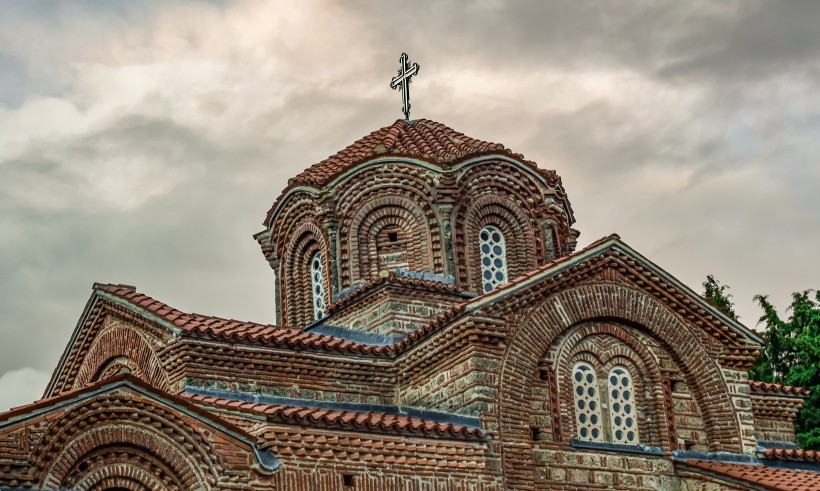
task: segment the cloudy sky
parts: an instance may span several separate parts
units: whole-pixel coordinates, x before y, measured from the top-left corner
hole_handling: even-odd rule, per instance
[[[820,286],[820,67],[820,2],[695,1],[670,3],[444,1],[365,2],[306,0],[295,2],[96,1],[54,2],[0,0],[0,410],[39,398],[96,281],[126,283],[183,310],[264,322],[272,321],[272,275],[251,235],[261,230],[265,212],[291,176],[373,130],[401,118],[399,94],[387,86],[403,50],[422,68],[413,85],[413,116],[433,119],[480,139],[500,142],[562,176],[575,210],[581,246],[612,232],[696,290],[710,272],[730,287],[743,321],[753,327],[760,314],[751,297],[767,293],[782,310],[793,291]]]

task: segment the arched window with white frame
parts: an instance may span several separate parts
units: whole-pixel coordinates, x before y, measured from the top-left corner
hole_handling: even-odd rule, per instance
[[[508,282],[507,262],[506,253],[506,244],[504,236],[498,228],[492,225],[487,225],[479,232],[479,243],[481,256],[482,278],[482,286],[484,292],[489,292],[498,286]]]
[[[639,442],[633,381],[629,370],[622,366],[616,366],[610,371],[608,379],[609,412],[612,441],[616,443],[627,444],[635,444]]]
[[[324,282],[324,269],[321,252],[316,252],[313,256],[310,263],[310,268],[312,291],[314,319],[318,320],[324,317],[326,309]]]
[[[598,442],[603,442],[604,438],[601,414],[601,398],[599,392],[598,379],[592,366],[584,362],[579,362],[574,365],[572,376],[574,401],[577,429],[577,435],[580,440]]]

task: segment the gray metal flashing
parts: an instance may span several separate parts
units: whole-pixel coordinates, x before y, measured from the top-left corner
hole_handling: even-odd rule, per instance
[[[332,299],[334,303],[339,301],[339,300],[343,299],[362,288],[366,285],[366,282],[360,281],[342,290],[338,294],[333,295]]]
[[[191,394],[216,398],[270,405],[276,405],[356,412],[381,412],[387,414],[411,417],[463,426],[481,430],[480,426],[481,420],[476,417],[428,410],[405,406],[396,406],[373,404],[344,402],[282,397],[258,393],[229,391],[219,389],[191,386],[186,386],[185,391]]]
[[[688,460],[699,460],[715,462],[740,464],[751,465],[760,465],[761,461],[755,455],[738,454],[723,452],[706,452],[692,451],[676,450],[672,452],[672,459],[676,461],[684,462]]]
[[[766,440],[757,440],[757,450],[762,452],[768,449],[777,449],[794,450],[799,449],[798,445],[793,442],[772,441]]]
[[[314,324],[303,330],[310,333],[330,336],[343,339],[349,341],[372,346],[388,346],[397,343],[407,336],[403,334],[391,335],[371,333],[354,329],[324,324]]]
[[[452,275],[446,275],[427,272],[422,272],[414,271],[402,268],[398,268],[393,271],[397,276],[425,281],[429,281],[441,283],[448,285],[455,285],[455,277]]]
[[[639,454],[643,455],[661,457],[665,456],[665,452],[663,448],[643,445],[620,444],[608,442],[596,442],[581,440],[574,438],[570,438],[571,445],[575,448],[581,449],[598,450],[618,452]]]
[[[255,456],[260,465],[264,470],[269,471],[274,471],[280,468],[282,464],[275,456],[270,449],[261,450],[254,444],[252,447]]]
[[[784,459],[779,459],[761,458],[760,460],[762,464],[768,467],[786,469],[803,471],[820,472],[820,463],[814,462],[796,461]]]

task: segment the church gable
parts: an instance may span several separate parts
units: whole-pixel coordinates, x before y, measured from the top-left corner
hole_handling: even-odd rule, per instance
[[[162,392],[135,378],[126,375],[112,378],[26,406],[15,409],[0,416],[0,442],[8,443],[9,437],[18,446],[0,445],[0,463],[12,461],[14,465],[0,473],[0,486],[20,486],[51,489],[103,489],[116,488],[139,489],[215,489],[237,479],[246,482],[265,481],[279,464],[270,452],[258,449],[251,436],[233,425],[197,408],[184,400]]]

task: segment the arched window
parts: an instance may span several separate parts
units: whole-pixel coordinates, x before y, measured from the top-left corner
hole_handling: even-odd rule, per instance
[[[479,242],[481,254],[482,274],[482,279],[483,291],[487,292],[492,290],[499,285],[506,283],[508,280],[506,258],[506,249],[505,238],[499,229],[491,224],[481,229],[479,236]]]
[[[314,318],[317,320],[324,317],[326,308],[325,303],[324,278],[322,255],[321,252],[316,252],[311,259],[310,265],[312,292],[313,302]]]
[[[599,393],[597,377],[591,366],[587,363],[579,362],[574,367],[572,377],[576,419],[579,440],[600,442],[604,441],[603,428],[601,418],[601,399]]]
[[[608,380],[610,411],[610,420],[612,439],[613,443],[635,444],[639,442],[635,404],[635,394],[631,375],[625,367],[617,366],[610,371]]]

